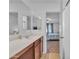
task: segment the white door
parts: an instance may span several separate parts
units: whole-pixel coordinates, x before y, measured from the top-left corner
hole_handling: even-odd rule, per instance
[[[70,5],[66,6],[64,10],[62,12],[62,20],[60,26],[61,31],[60,32],[60,55],[61,59],[70,59]]]

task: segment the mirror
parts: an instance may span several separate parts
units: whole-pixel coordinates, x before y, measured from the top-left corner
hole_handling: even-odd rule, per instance
[[[23,29],[26,30],[31,30],[31,16],[23,16]]]
[[[27,30],[31,30],[31,16],[27,16]]]
[[[22,31],[21,35],[23,38],[27,38],[32,35],[31,28],[31,16],[23,16],[22,25],[23,30]]]
[[[9,12],[9,34],[14,34],[19,32],[18,27],[18,13],[16,12]]]
[[[34,17],[33,15],[33,30],[41,30],[42,19],[39,19],[39,17]]]
[[[23,29],[27,29],[27,17],[25,16],[23,16]]]

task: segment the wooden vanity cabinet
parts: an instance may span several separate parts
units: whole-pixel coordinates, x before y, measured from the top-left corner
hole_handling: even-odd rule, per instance
[[[31,45],[27,47],[21,51],[11,58],[12,59],[34,59],[34,54],[33,50],[34,52],[33,45],[32,43]]]
[[[41,53],[41,57],[43,53],[43,37],[41,37],[41,41],[40,45],[41,49],[40,51]]]
[[[40,38],[34,42],[30,45],[21,51],[11,58],[9,59],[40,59],[41,56],[43,51],[43,44],[42,46],[43,43],[42,38]]]
[[[36,41],[34,46],[35,46],[34,50],[35,48],[35,59],[40,59],[41,56],[43,51],[43,48],[42,41],[43,43],[42,38],[40,38],[40,39]]]
[[[34,48],[35,46],[34,50],[35,48],[35,59],[40,59],[40,53],[41,55],[40,50],[40,40],[37,40],[35,43]]]
[[[23,55],[22,55],[17,59],[34,59],[34,55],[33,48],[32,46],[30,49],[26,51]]]

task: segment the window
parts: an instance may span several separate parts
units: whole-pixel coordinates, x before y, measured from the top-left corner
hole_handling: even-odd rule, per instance
[[[53,23],[47,23],[47,31],[48,35],[49,33],[53,33]]]

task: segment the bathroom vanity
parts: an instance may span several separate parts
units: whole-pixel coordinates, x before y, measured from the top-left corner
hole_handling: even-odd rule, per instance
[[[10,59],[40,59],[41,56],[43,52],[43,36],[40,34],[36,34],[31,36],[27,39],[18,39],[11,42],[10,43]]]
[[[10,21],[9,24],[10,25],[9,30],[9,35],[10,33],[9,38],[9,58],[12,59],[40,59],[41,56],[43,51],[43,35],[41,33],[41,28],[42,30],[41,26],[41,22],[42,24],[41,19],[37,18],[39,17],[29,16],[25,16],[27,15],[22,16],[21,15],[22,19],[21,21],[19,18],[20,17],[18,12],[10,12],[9,16],[10,14],[9,21]]]

